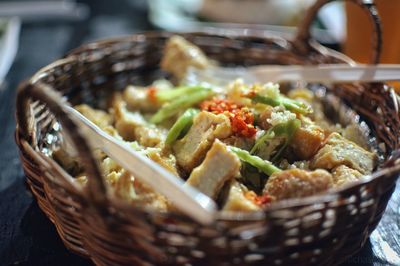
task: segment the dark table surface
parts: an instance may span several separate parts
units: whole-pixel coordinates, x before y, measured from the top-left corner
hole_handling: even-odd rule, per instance
[[[79,22],[68,22],[54,21],[27,23],[23,24],[18,55],[6,80],[7,84],[0,92],[0,265],[92,265],[89,261],[73,254],[66,250],[58,236],[54,227],[40,210],[25,185],[24,178],[13,137],[15,127],[14,112],[15,90],[18,83],[22,80],[27,78],[40,68],[60,57],[69,50],[83,43],[101,38],[130,34],[139,31],[152,29],[147,20],[145,0],[117,1],[98,0],[94,1],[86,0],[82,1],[91,7],[91,15],[87,20]],[[400,265],[400,190],[398,186],[379,225],[360,252],[346,261],[345,265]]]

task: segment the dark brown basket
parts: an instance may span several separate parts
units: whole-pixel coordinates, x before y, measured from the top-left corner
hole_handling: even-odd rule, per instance
[[[373,135],[381,148],[384,159],[379,169],[368,179],[324,195],[276,203],[263,212],[219,217],[216,223],[211,226],[201,226],[187,217],[172,213],[165,214],[143,210],[108,196],[96,162],[79,130],[63,109],[63,103],[75,104],[85,102],[101,108],[112,91],[122,89],[128,84],[146,84],[163,74],[158,68],[164,43],[171,34],[152,32],[88,44],[75,50],[62,59],[41,70],[28,81],[21,84],[17,99],[17,121],[16,139],[28,183],[40,206],[54,224],[65,245],[72,251],[90,258],[98,265],[239,265],[250,264],[297,265],[310,264],[329,265],[338,264],[360,249],[381,218],[395,185],[400,170],[399,157],[399,145],[400,127],[398,104],[393,90],[381,83],[367,84],[349,84],[326,88],[352,107],[369,126]],[[318,9],[329,0],[319,0],[309,12],[294,41],[275,36],[253,37],[236,31],[234,35],[202,33],[191,33],[183,34],[186,38],[198,45],[212,58],[227,65],[353,63],[349,58],[320,46],[309,39],[309,27]],[[72,138],[90,179],[86,190],[76,185],[69,174],[50,158],[51,152],[60,143],[60,130],[58,122]],[[373,41],[375,48],[373,62],[378,62],[380,47],[380,30],[373,3],[365,6],[359,1],[353,0],[372,15],[377,36]]]

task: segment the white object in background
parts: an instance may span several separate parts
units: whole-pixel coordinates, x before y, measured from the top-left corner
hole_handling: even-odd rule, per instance
[[[48,0],[44,1],[0,1],[0,17],[12,17],[17,16],[23,21],[37,21],[53,19],[59,20],[63,20],[78,21],[86,19],[89,15],[90,11],[87,5],[70,0],[65,0],[51,1]]]
[[[201,16],[214,21],[233,23],[245,23],[266,24],[286,26],[295,26],[301,21],[306,11],[315,0],[203,0],[200,8],[198,12]]]
[[[334,64],[330,65],[303,66],[297,65],[284,66],[278,65],[260,65],[246,68],[242,67],[233,68],[217,67],[212,67],[202,70],[190,68],[186,78],[189,83],[208,82],[222,85],[241,77],[246,83],[253,83],[257,82],[264,83],[271,82],[298,81],[324,83],[362,82],[388,81],[391,80],[400,80],[400,64],[389,64],[367,65],[356,64],[351,66],[346,64]]]
[[[333,37],[338,43],[342,43],[345,39],[346,35],[346,18],[344,4],[343,2],[332,2],[323,7],[319,12],[319,18],[322,22],[330,31],[330,33]]]
[[[2,84],[8,72],[11,67],[16,55],[18,48],[19,42],[20,26],[21,24],[19,18],[14,17],[6,21],[6,28],[4,33],[0,35],[0,85]]]
[[[221,34],[248,35],[265,36],[269,36],[272,34],[284,37],[285,38],[292,38],[298,28],[292,26],[274,25],[262,23],[263,24],[247,23],[237,23],[206,21],[201,21],[197,18],[197,14],[201,8],[203,1],[201,0],[148,0],[149,14],[148,12],[150,22],[157,27],[168,31],[177,32],[186,32],[190,31],[203,32],[211,32]],[[332,37],[329,29],[327,30],[321,29],[313,26],[311,30],[316,39],[321,41],[324,43],[331,43],[336,44],[337,40]],[[298,0],[291,0],[295,4]],[[247,2],[251,2],[253,0],[247,0]],[[312,2],[315,0],[310,0],[308,1]],[[239,1],[246,1],[244,0],[236,0]]]

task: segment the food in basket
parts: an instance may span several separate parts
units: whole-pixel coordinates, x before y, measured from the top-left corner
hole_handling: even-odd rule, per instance
[[[332,123],[322,111],[321,103],[310,89],[298,87],[286,94],[280,92],[280,84],[246,84],[238,78],[225,86],[218,86],[211,83],[187,84],[185,80],[186,73],[190,67],[207,68],[215,64],[197,47],[181,37],[175,36],[169,39],[165,47],[161,68],[172,75],[175,85],[166,80],[158,80],[145,87],[130,85],[124,91],[115,93],[110,101],[108,110],[98,110],[84,104],[75,106],[76,109],[110,135],[127,143],[134,149],[144,154],[167,170],[185,180],[189,184],[215,200],[223,211],[257,211],[279,200],[304,197],[319,194],[357,180],[372,172],[376,166],[376,154],[365,147],[363,140],[357,141],[357,136],[350,134],[355,129]],[[160,210],[166,211],[172,207],[166,198],[140,182],[103,153],[97,152],[103,174],[113,192],[117,197]],[[54,153],[54,158],[76,177],[77,182],[85,185],[87,178],[78,163],[61,149]]]

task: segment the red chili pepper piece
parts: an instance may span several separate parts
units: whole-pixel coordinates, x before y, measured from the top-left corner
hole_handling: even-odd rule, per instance
[[[255,204],[259,206],[264,206],[272,202],[273,198],[270,195],[266,194],[260,196],[258,195],[253,191],[247,191],[244,195],[247,199],[251,201]]]
[[[154,86],[152,86],[148,88],[147,91],[148,99],[149,97],[150,101],[154,103],[157,102],[157,88]]]
[[[255,136],[256,132],[256,128],[254,126],[254,115],[248,110],[242,106],[236,104],[231,101],[225,99],[215,98],[214,99],[202,102],[200,105],[200,108],[205,111],[211,112],[215,114],[219,114],[223,113],[229,117],[234,134],[238,136],[250,138]]]

